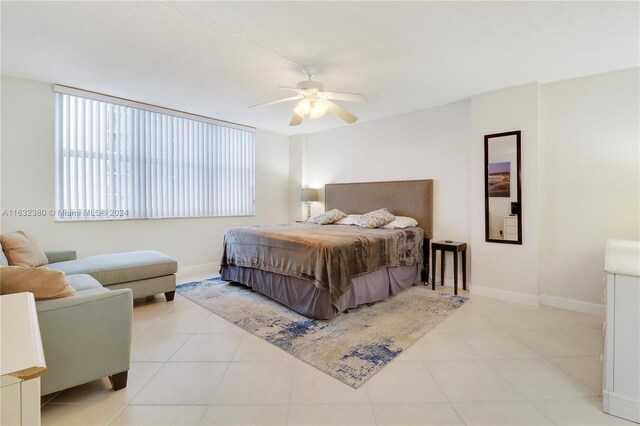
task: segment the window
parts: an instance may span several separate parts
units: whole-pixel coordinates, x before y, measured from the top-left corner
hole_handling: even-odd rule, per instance
[[[95,220],[141,218],[165,218],[255,215],[255,131],[251,128],[133,102],[91,93],[56,85],[56,220]]]

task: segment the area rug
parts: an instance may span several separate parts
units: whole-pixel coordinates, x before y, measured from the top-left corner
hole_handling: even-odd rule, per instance
[[[232,323],[288,352],[295,357],[357,389],[390,362],[466,302],[467,298],[433,291],[423,286],[413,286],[386,300],[370,305],[365,305],[341,314],[332,320],[315,320],[305,317],[270,299],[244,286],[224,281],[218,278],[178,285],[177,291],[182,295]]]

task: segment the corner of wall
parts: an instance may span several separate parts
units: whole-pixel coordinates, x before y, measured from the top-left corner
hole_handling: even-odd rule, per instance
[[[471,232],[472,268],[474,276],[472,287],[472,292],[525,303],[536,304],[538,299],[539,253],[538,183],[539,175],[538,149],[539,143],[539,86],[537,82],[481,94],[472,97],[471,116],[471,198],[471,217],[472,228]],[[484,135],[512,130],[522,130],[522,143],[521,147],[522,163],[521,168],[522,192],[523,244],[519,246],[485,242],[484,207]]]
[[[303,186],[306,161],[307,137],[305,134],[294,135],[289,137],[289,221],[293,222],[302,218],[302,204],[300,200],[300,191]]]

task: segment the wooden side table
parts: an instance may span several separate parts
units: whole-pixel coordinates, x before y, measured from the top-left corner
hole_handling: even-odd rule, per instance
[[[445,267],[445,252],[452,252],[454,256],[454,294],[458,295],[458,286],[457,282],[458,274],[458,253],[462,253],[462,273],[463,289],[466,290],[466,253],[467,243],[461,242],[447,240],[445,241],[432,242],[432,289],[435,290],[436,266],[436,254],[439,249],[441,252],[441,285],[444,285]]]

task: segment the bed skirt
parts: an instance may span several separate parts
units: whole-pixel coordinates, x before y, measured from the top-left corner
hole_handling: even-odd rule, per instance
[[[383,300],[398,293],[420,280],[421,264],[411,266],[406,266],[383,268],[376,271],[352,278],[352,287],[339,299],[337,307],[330,303],[330,296],[328,292],[317,288],[311,281],[252,268],[229,265],[221,266],[221,279],[241,283],[305,316],[316,319],[332,319],[345,310],[354,308],[362,304],[371,303]]]

